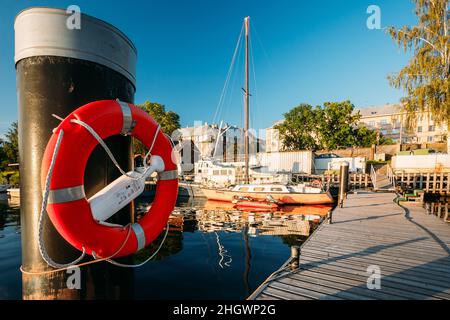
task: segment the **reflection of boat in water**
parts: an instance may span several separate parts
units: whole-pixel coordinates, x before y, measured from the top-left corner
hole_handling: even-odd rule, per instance
[[[248,207],[236,208],[234,203],[229,202],[217,201],[209,200],[205,202],[204,207],[205,210],[234,210],[256,212],[277,212],[292,215],[303,215],[308,216],[312,215],[321,217],[326,216],[333,207],[330,205],[303,205],[299,206],[293,205],[288,205],[280,206],[274,209],[275,210],[269,209],[254,208]]]
[[[236,198],[243,198],[247,197],[256,199],[257,200],[265,200],[270,197],[277,201],[287,204],[295,205],[296,204],[329,204],[333,203],[333,199],[330,193],[322,190],[321,188],[313,187],[302,184],[297,186],[281,185],[238,185],[231,189],[222,189],[202,188],[202,190],[208,200],[231,202]]]
[[[274,210],[278,209],[279,205],[275,202],[261,200],[257,200],[249,198],[245,198],[247,199],[239,199],[233,200],[234,207],[237,209],[250,210],[270,210]]]

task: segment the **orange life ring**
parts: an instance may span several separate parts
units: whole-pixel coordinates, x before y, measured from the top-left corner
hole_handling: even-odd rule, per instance
[[[157,130],[158,126],[154,119],[142,110],[134,105],[112,100],[103,100],[87,104],[77,109],[61,122],[52,135],[48,143],[43,157],[41,173],[41,180],[43,186],[51,164],[52,157],[60,130],[65,132],[54,164],[47,207],[47,211],[52,222],[62,237],[79,250],[85,250],[87,254],[103,257],[120,257],[129,255],[149,245],[163,230],[175,205],[178,189],[177,166],[172,159],[172,145],[169,139],[161,132]],[[107,226],[96,221],[93,217],[90,205],[84,193],[84,173],[88,158],[99,142],[85,128],[70,121],[72,119],[77,119],[89,124],[102,139],[121,134],[128,134],[138,139],[149,149],[152,144],[155,131],[157,135],[152,151],[152,155],[158,155],[164,162],[164,172],[158,174],[158,180],[156,186],[156,195],[152,205],[139,222],[131,225],[131,230],[124,227]]]

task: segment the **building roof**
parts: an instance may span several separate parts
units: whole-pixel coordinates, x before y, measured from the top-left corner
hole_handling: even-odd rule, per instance
[[[379,106],[374,106],[362,108],[355,109],[355,111],[359,111],[362,117],[372,117],[377,116],[390,115],[402,112],[401,107],[399,104],[385,104],[387,105]]]

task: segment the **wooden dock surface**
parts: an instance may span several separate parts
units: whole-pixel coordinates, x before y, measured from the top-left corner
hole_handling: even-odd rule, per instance
[[[251,295],[248,299],[275,299],[292,300],[317,299],[450,299],[450,224],[434,216],[427,215],[422,207],[412,206],[400,206],[393,202],[395,195],[391,193],[380,193],[363,192],[356,194],[350,194],[344,204],[344,208],[336,208],[333,213],[333,224],[323,223],[301,248],[299,268],[294,271],[282,272],[271,277]],[[379,289],[369,289],[367,285],[369,268],[379,268],[381,273]]]

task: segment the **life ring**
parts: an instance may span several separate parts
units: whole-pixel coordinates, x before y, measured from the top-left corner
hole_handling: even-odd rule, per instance
[[[88,254],[100,257],[121,257],[129,255],[149,245],[161,232],[167,224],[168,218],[175,205],[178,189],[177,166],[172,159],[172,145],[169,139],[161,132],[155,120],[142,110],[134,105],[112,100],[102,100],[86,104],[79,108],[66,117],[55,130],[48,143],[44,153],[41,171],[41,181],[43,186],[50,167],[59,132],[63,130],[64,134],[56,157],[54,161],[53,172],[50,184],[47,211],[52,222],[63,238],[80,251],[84,250]],[[148,148],[153,145],[152,154],[161,157],[164,163],[164,171],[158,174],[158,179],[156,185],[156,195],[152,205],[147,212],[138,222],[131,225],[131,230],[123,226],[109,226],[98,222],[93,217],[90,205],[84,193],[84,177],[85,169],[89,156],[99,142],[83,127],[74,123],[72,119],[77,119],[89,124],[102,139],[121,134],[130,135],[138,139]],[[158,134],[154,140],[154,133]]]

